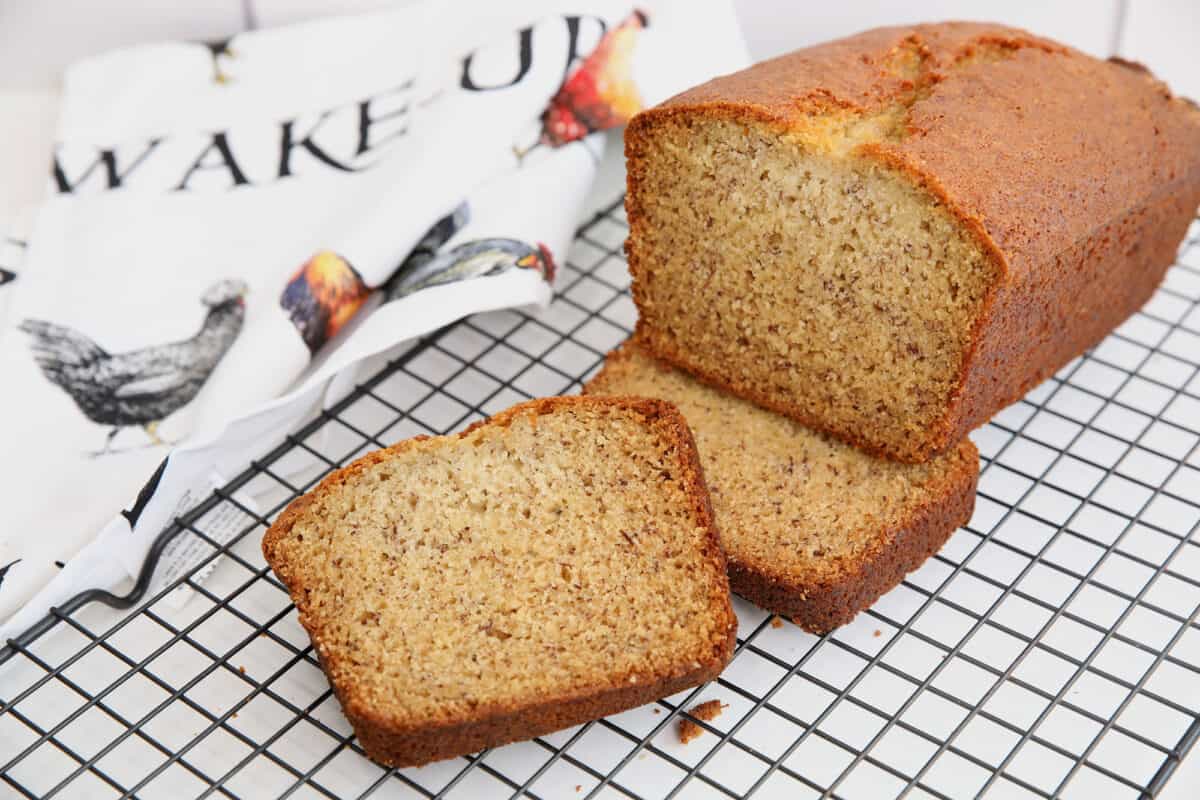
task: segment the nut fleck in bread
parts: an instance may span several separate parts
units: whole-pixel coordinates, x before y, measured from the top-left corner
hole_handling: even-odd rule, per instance
[[[287,587],[339,700],[368,756],[390,766],[416,765],[534,736],[651,701],[714,678],[732,655],[736,625],[708,496],[690,432],[677,409],[664,401],[579,397],[538,400],[517,406],[456,436],[412,439],[360,459],[291,504],[263,537],[265,558]]]
[[[1136,64],[1102,61],[1018,30],[983,24],[947,23],[877,30],[799,51],[699,86],[635,117],[627,131],[629,259],[642,339],[660,356],[722,387],[873,452],[906,461],[923,461],[956,445],[963,436],[1104,335],[1151,297],[1200,202],[1200,112]]]
[[[590,393],[659,397],[675,403],[691,425],[709,487],[734,591],[766,609],[788,617],[807,630],[820,634],[846,623],[933,554],[973,510],[978,468],[977,448],[967,439],[948,453],[923,464],[906,464],[875,458],[830,437],[805,428],[787,418],[710,387],[655,359],[631,343],[609,355],[601,372],[584,389]]]

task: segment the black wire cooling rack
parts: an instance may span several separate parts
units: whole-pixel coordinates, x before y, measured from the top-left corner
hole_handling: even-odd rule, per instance
[[[973,435],[984,459],[975,515],[932,560],[850,625],[819,639],[737,600],[740,627],[736,658],[719,680],[700,689],[556,734],[419,769],[388,770],[364,758],[334,700],[286,594],[260,557],[259,538],[277,511],[326,473],[366,452],[415,433],[446,433],[528,397],[574,392],[629,331],[635,317],[621,245],[627,230],[619,202],[583,225],[547,311],[535,315],[507,312],[472,317],[415,343],[171,527],[161,538],[204,550],[197,566],[152,595],[146,574],[126,601],[137,610],[120,613],[86,596],[57,609],[46,623],[0,650],[0,775],[7,790],[28,797],[645,797],[1015,797],[1142,798],[1156,795],[1200,733],[1200,226],[1194,225],[1176,264],[1151,302],[1110,337]],[[678,741],[677,717],[709,698],[727,706],[688,746]],[[213,532],[232,517],[243,515],[233,537]]]

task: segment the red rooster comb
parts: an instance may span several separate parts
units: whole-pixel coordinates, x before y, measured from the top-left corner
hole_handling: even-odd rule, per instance
[[[552,284],[556,276],[557,266],[550,249],[544,243],[538,242],[537,245],[541,256],[543,277],[547,283]]]

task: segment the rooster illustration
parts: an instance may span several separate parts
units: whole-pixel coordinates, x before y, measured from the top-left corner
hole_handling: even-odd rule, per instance
[[[386,302],[405,297],[426,288],[482,276],[496,275],[513,268],[537,269],[548,283],[553,281],[556,267],[550,250],[540,243],[535,247],[518,240],[507,238],[489,238],[462,243],[441,254],[439,249],[470,221],[470,206],[465,202],[430,227],[383,288]]]
[[[223,39],[210,40],[201,42],[209,51],[213,69],[213,82],[222,86],[232,80],[228,73],[224,72],[221,67],[221,57],[233,59],[236,55],[231,46],[234,36]]]
[[[200,330],[189,339],[112,355],[89,338],[65,326],[34,319],[24,320],[18,328],[32,337],[31,347],[35,360],[46,378],[66,392],[89,420],[101,425],[112,426],[102,449],[94,455],[109,454],[113,439],[123,427],[142,426],[154,445],[166,444],[156,433],[161,421],[191,401],[235,340],[243,326],[245,283],[239,280],[223,280],[209,287],[200,300],[209,309]]]
[[[288,314],[311,353],[316,353],[324,343],[334,336],[341,327],[352,318],[368,297],[371,290],[350,263],[332,251],[320,251],[293,273],[280,298],[280,305]]]
[[[22,560],[20,559],[16,559],[11,562],[1,567],[0,568],[0,586],[2,586],[5,578],[10,569]]]
[[[519,240],[506,238],[488,238],[463,243],[418,264],[406,263],[386,287],[386,300],[390,301],[407,296],[427,288],[477,277],[498,275],[512,268],[536,269],[548,283],[553,281],[556,266],[550,251],[543,243],[533,246]]]
[[[639,32],[649,25],[647,14],[635,9],[625,20],[604,35],[596,47],[565,80],[551,100],[543,114],[541,135],[537,143],[524,151],[517,150],[518,159],[538,145],[557,147],[583,138],[593,132],[623,125],[644,107],[632,75],[632,59]]]

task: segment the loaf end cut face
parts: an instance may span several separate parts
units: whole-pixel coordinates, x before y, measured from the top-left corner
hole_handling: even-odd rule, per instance
[[[656,354],[702,378],[880,455],[916,463],[953,448],[964,435],[1098,340],[1148,299],[1174,255],[1200,200],[1200,115],[1135,64],[1106,62],[1017,30],[972,22],[877,30],[793,53],[695,88],[635,118],[627,129],[629,261],[639,314],[638,335]]]
[[[360,459],[290,505],[263,538],[266,560],[287,587],[344,711],[368,756],[387,765],[412,766],[546,733],[657,699],[718,675],[732,653],[736,624],[707,492],[690,433],[676,409],[663,401],[558,397],[519,405],[456,436],[410,440]]]

